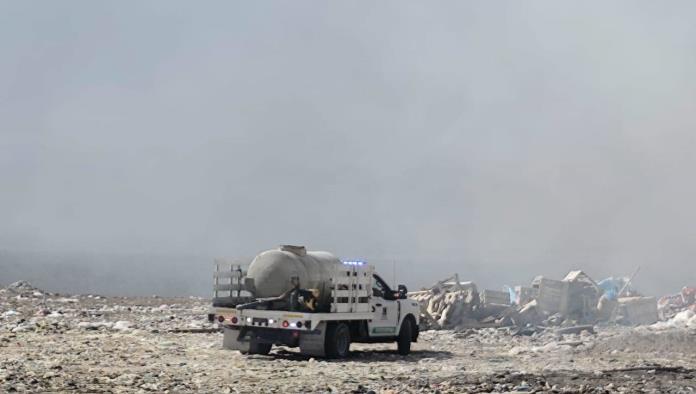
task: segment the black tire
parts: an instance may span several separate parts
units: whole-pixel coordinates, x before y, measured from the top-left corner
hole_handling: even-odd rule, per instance
[[[406,318],[403,322],[397,338],[398,353],[402,355],[407,355],[410,353],[412,337],[413,329],[413,324],[410,319]]]
[[[325,352],[327,357],[332,358],[344,358],[348,356],[349,352],[351,338],[350,337],[350,328],[344,323],[336,323],[328,326],[325,338]]]
[[[272,344],[266,343],[260,343],[252,340],[250,343],[249,350],[250,351],[246,354],[252,354],[267,355],[269,354],[272,347]]]

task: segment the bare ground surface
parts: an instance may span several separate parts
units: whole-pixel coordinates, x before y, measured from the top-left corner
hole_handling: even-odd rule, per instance
[[[0,290],[0,392],[241,392],[245,393],[344,392],[350,393],[431,392],[452,393],[475,392],[693,392],[696,388],[696,332],[686,328],[657,329],[653,328],[597,327],[597,335],[587,334],[557,336],[551,332],[528,336],[514,336],[504,329],[423,332],[409,356],[398,356],[393,344],[353,344],[351,358],[339,361],[315,359],[302,356],[295,349],[275,348],[269,356],[247,356],[221,348],[221,333],[170,332],[175,329],[198,331],[215,328],[206,321],[207,300],[195,298],[116,298],[49,295],[39,291],[10,292]]]

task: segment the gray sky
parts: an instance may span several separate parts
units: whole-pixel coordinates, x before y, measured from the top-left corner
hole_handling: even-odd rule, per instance
[[[630,273],[638,264],[644,267],[638,284],[649,291],[673,291],[695,282],[696,234],[696,23],[696,2],[651,2],[315,2],[62,2],[0,1],[0,249],[57,252],[187,254],[206,256],[249,256],[280,243],[298,243],[351,258],[367,258],[391,270],[390,260],[397,260],[398,278],[418,286],[457,271],[463,277],[495,285],[529,281],[536,273],[559,277],[577,266],[596,276]]]

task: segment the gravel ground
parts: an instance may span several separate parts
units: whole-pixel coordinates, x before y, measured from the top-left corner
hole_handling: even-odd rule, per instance
[[[696,388],[696,331],[687,328],[625,327],[596,327],[597,333],[558,336],[549,331],[531,336],[514,336],[506,329],[423,332],[411,355],[399,357],[393,344],[353,344],[350,359],[338,361],[303,357],[294,349],[278,347],[268,356],[247,356],[221,348],[222,336],[205,320],[209,300],[197,298],[112,298],[96,296],[70,296],[50,294],[23,284],[0,291],[0,392],[232,392],[253,393],[336,392],[359,393],[435,392],[448,393],[479,392],[693,392]]]

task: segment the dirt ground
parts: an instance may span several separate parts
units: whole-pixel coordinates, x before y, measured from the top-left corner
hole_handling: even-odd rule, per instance
[[[516,336],[506,329],[423,332],[409,356],[398,356],[393,344],[353,344],[351,356],[346,360],[324,360],[304,357],[294,349],[274,348],[269,356],[245,356],[221,347],[222,333],[200,333],[215,327],[206,321],[207,300],[196,298],[118,298],[50,295],[39,290],[25,289],[21,291],[0,291],[0,392],[183,392],[298,393],[311,392],[380,393],[414,392],[437,393],[494,392],[579,392],[600,393],[613,392],[686,393],[696,391],[696,331],[687,328],[625,327],[596,327],[596,334],[558,335],[551,331],[528,336]]]

